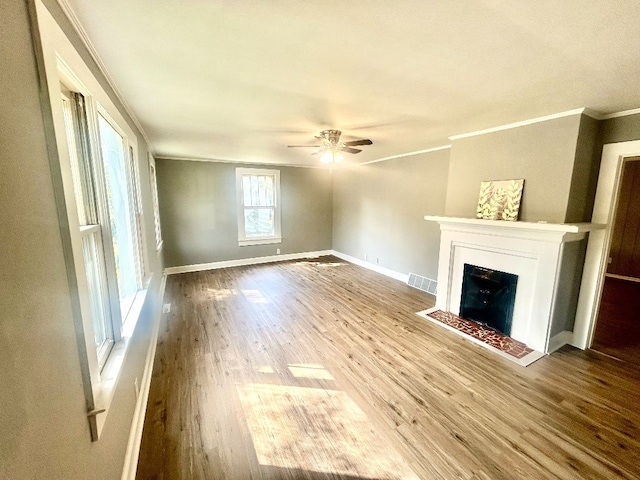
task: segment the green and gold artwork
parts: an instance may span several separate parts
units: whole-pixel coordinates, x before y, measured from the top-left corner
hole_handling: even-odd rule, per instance
[[[517,221],[521,202],[524,182],[524,179],[517,180],[485,181],[481,182],[478,206],[477,209],[477,218],[493,220],[498,220]]]

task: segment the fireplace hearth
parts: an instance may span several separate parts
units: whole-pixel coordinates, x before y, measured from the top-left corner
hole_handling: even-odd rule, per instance
[[[460,317],[467,319],[496,330],[508,336],[510,336],[518,275],[512,274],[465,263],[464,268],[460,309]]]

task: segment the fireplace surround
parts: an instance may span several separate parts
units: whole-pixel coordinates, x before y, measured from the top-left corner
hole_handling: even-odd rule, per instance
[[[468,264],[518,276],[509,336],[539,352],[548,353],[573,340],[573,328],[586,247],[587,232],[602,226],[591,224],[559,224],[484,220],[453,217],[425,216],[425,220],[439,222],[441,231],[438,273],[438,288],[435,308],[460,316],[464,265]]]

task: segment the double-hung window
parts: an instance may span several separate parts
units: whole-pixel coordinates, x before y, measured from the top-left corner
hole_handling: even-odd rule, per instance
[[[154,217],[154,221],[156,245],[156,250],[159,251],[162,247],[163,240],[162,239],[161,227],[159,209],[159,204],[157,184],[157,178],[155,162],[154,158],[149,153],[149,162],[150,184],[152,199]]]
[[[238,241],[240,246],[257,245],[281,242],[280,183],[280,170],[270,169],[236,168],[236,189],[238,209]]]
[[[138,176],[139,165],[137,136],[85,62],[69,41],[42,2],[35,1],[42,48],[42,60],[52,115],[54,137],[49,142],[56,147],[55,163],[52,154],[52,169],[60,212],[61,232],[71,294],[70,305],[77,334],[78,352],[92,440],[97,440],[105,424],[129,347],[131,336],[145,300],[144,278],[149,272],[145,270],[144,222]]]

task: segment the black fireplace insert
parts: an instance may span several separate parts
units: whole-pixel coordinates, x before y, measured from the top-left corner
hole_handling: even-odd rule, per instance
[[[464,271],[460,312],[460,316],[496,330],[508,336],[510,336],[515,299],[516,288],[518,276],[513,274],[502,272],[468,264],[464,264]]]

